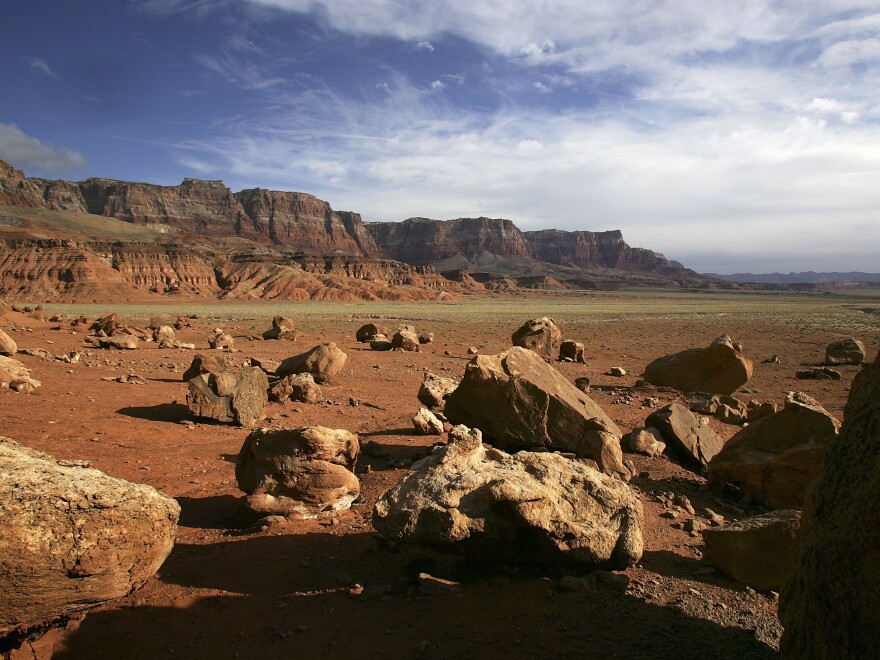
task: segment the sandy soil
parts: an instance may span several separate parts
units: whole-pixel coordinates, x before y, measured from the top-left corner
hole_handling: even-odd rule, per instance
[[[238,366],[250,357],[280,359],[333,339],[349,356],[343,372],[324,389],[325,402],[270,404],[266,425],[273,428],[319,424],[358,432],[363,447],[358,469],[364,493],[352,509],[328,519],[267,524],[244,507],[232,469],[247,430],[192,419],[184,405],[186,386],[180,376],[193,357],[191,351],[164,350],[148,343],[135,351],[120,352],[83,348],[84,334],[9,312],[0,323],[22,348],[42,348],[57,356],[76,348],[84,351],[82,363],[69,364],[32,356],[18,356],[44,385],[32,396],[0,391],[4,435],[61,458],[84,459],[111,475],[152,485],[178,500],[183,510],[176,547],[157,575],[143,589],[21,649],[15,657],[66,658],[248,658],[291,657],[438,658],[583,657],[632,658],[773,658],[780,634],[774,593],[758,593],[701,565],[701,542],[661,515],[666,509],[653,494],[666,491],[688,495],[700,515],[708,506],[731,520],[757,512],[706,488],[704,478],[667,460],[628,455],[642,474],[631,483],[644,503],[646,551],[641,563],[625,572],[630,581],[625,590],[599,583],[587,591],[567,592],[559,587],[559,572],[535,566],[470,564],[415,549],[388,549],[369,524],[374,501],[437,439],[414,436],[410,420],[419,407],[416,395],[425,370],[456,378],[463,373],[468,345],[490,354],[508,348],[511,331],[543,306],[572,304],[562,316],[564,336],[585,340],[589,365],[556,364],[565,377],[590,376],[595,387],[592,395],[626,433],[653,411],[641,404],[649,396],[664,404],[680,395],[634,386],[643,367],[653,358],[691,346],[703,346],[724,332],[743,342],[757,372],[740,398],[782,402],[788,390],[804,390],[840,418],[857,367],[840,367],[842,381],[797,381],[793,373],[803,363],[820,363],[827,342],[855,333],[875,356],[880,344],[878,316],[817,299],[816,305],[765,305],[751,314],[747,301],[732,314],[724,302],[697,300],[698,311],[669,311],[649,297],[637,311],[629,298],[617,312],[610,297],[607,311],[578,310],[576,298],[540,298],[504,303],[504,314],[493,315],[492,302],[472,301],[449,311],[429,304],[399,319],[436,334],[436,342],[419,353],[376,353],[353,341],[356,328],[376,315],[393,324],[394,305],[360,306],[357,313],[328,306],[304,316],[297,342],[256,340],[276,309],[246,318],[232,306],[216,308],[239,349],[228,358]],[[417,574],[423,571],[462,583],[461,594],[428,596],[419,592]],[[178,337],[203,349],[218,320],[204,315]],[[144,378],[145,385],[115,383],[101,378],[135,373]],[[712,425],[728,439],[738,429],[713,420]],[[604,375],[614,365],[627,369],[622,379]],[[182,301],[164,310],[172,314],[189,311]],[[760,362],[775,353],[782,358],[777,366]]]

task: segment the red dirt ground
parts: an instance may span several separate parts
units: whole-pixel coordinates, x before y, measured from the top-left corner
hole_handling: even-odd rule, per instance
[[[331,519],[267,524],[245,508],[233,475],[234,461],[248,430],[190,419],[181,374],[192,359],[192,351],[164,350],[148,342],[136,351],[117,352],[82,348],[85,335],[9,312],[0,323],[22,348],[44,348],[56,356],[76,348],[86,351],[80,364],[18,355],[44,385],[34,396],[0,390],[4,435],[61,458],[86,459],[110,475],[149,484],[178,500],[182,509],[177,545],[157,575],[142,589],[13,653],[14,658],[245,658],[353,656],[367,658],[771,658],[780,634],[774,593],[758,593],[719,574],[700,571],[700,539],[672,526],[652,492],[671,491],[689,496],[699,515],[708,506],[731,520],[758,511],[730,508],[735,502],[705,488],[704,478],[667,460],[626,454],[643,474],[631,482],[644,503],[646,551],[641,563],[625,572],[631,581],[625,592],[598,583],[588,591],[566,592],[558,587],[559,572],[534,566],[474,565],[415,549],[392,550],[380,542],[370,524],[372,505],[436,439],[414,436],[410,420],[419,407],[416,395],[425,369],[458,379],[467,361],[466,347],[477,344],[483,354],[502,351],[517,324],[454,321],[416,322],[418,331],[434,331],[438,340],[419,353],[374,352],[353,340],[355,329],[369,319],[308,320],[296,342],[255,340],[251,321],[224,325],[236,338],[235,365],[250,357],[280,359],[332,339],[348,354],[347,365],[331,385],[323,386],[326,402],[270,404],[266,425],[273,428],[319,424],[360,434],[362,500]],[[759,392],[737,396],[782,402],[788,390],[804,390],[840,418],[856,367],[840,367],[842,381],[796,381],[793,373],[802,362],[819,362],[827,342],[841,337],[840,329],[785,322],[771,323],[719,317],[690,319],[619,320],[563,326],[565,336],[586,339],[589,366],[554,363],[566,377],[590,376],[595,387],[592,396],[627,433],[653,411],[640,405],[650,395],[664,404],[681,396],[648,388],[632,390],[633,403],[617,403],[652,358],[690,346],[702,346],[727,331],[755,361],[755,376],[747,386]],[[462,582],[460,595],[426,596],[419,591],[416,577],[420,571]],[[204,349],[216,322],[204,320],[177,336]],[[101,379],[131,373],[144,377],[146,385],[122,384]],[[880,345],[880,329],[862,335],[872,357]],[[630,373],[621,379],[602,375],[617,364]],[[712,420],[713,426],[728,438],[738,429]],[[760,363],[774,353],[782,356],[779,366]]]

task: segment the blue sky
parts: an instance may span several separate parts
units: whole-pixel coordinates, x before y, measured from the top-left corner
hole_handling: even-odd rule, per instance
[[[414,215],[442,218],[484,215],[509,218],[522,229],[622,230],[629,244],[656,250],[701,271],[880,270],[880,2],[799,1],[547,0],[372,0],[38,0],[7,3],[0,29],[0,54],[4,83],[0,103],[0,156],[33,176],[75,179],[98,176],[176,185],[185,176],[224,180],[234,191],[251,186],[309,192],[371,220],[400,220]]]

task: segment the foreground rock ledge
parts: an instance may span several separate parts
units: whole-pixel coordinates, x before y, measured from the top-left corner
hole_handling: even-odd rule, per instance
[[[51,456],[0,437],[0,637],[14,637],[128,594],[141,586],[157,571],[173,547],[180,510],[177,502],[151,487],[113,478],[80,462],[57,460]]]
[[[625,482],[603,475],[583,462],[552,453],[521,452],[513,456],[483,445],[479,431],[459,425],[450,432],[450,443],[415,464],[399,483],[379,498],[373,510],[373,525],[380,534],[395,541],[448,550],[486,560],[534,560],[550,563],[571,563],[619,570],[640,560],[643,550],[642,505]]]
[[[880,499],[880,393],[880,355],[872,365],[866,367],[854,380],[844,415],[840,436],[829,444],[824,459],[806,498],[795,571],[782,594],[780,602],[780,619],[785,629],[779,652],[783,658],[880,658],[880,530],[877,503]]]
[[[620,445],[621,431],[596,402],[577,388],[533,351],[519,347],[514,347],[503,353],[492,356],[477,356],[468,363],[464,377],[458,387],[447,399],[445,414],[450,422],[480,429],[493,444],[504,449],[532,449],[574,452],[580,457],[594,459],[601,470],[627,478],[632,475],[624,464]]]

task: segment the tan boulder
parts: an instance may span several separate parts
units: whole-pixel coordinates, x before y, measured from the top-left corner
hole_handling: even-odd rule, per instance
[[[345,430],[316,426],[303,428],[278,430],[258,429],[248,435],[239,453],[235,472],[239,488],[246,493],[248,506],[258,512],[285,515],[293,514],[312,517],[350,507],[360,492],[359,481],[353,473],[359,450],[358,436]]]
[[[272,327],[262,333],[263,339],[270,340],[277,340],[281,339],[288,340],[295,340],[296,336],[295,329],[295,324],[293,320],[289,318],[281,316],[275,316],[272,321]]]
[[[0,328],[0,354],[9,356],[16,355],[18,348],[16,342],[4,331]]]
[[[800,392],[792,392],[786,397],[785,409],[756,421],[737,433],[713,459],[709,467],[710,482],[718,486],[728,483],[733,484],[765,506],[771,508],[802,508],[805,491],[812,481],[829,445],[838,437],[840,423],[812,398]]]
[[[528,320],[512,334],[511,341],[513,345],[531,350],[547,358],[551,358],[562,340],[562,334],[560,328],[552,318],[546,317],[541,317]]]
[[[403,329],[398,331],[391,337],[391,345],[393,350],[408,351],[420,351],[420,345],[418,336],[412,331]]]
[[[434,410],[443,410],[447,397],[459,386],[459,381],[452,379],[439,376],[429,372],[425,372],[417,397],[420,402],[428,408]]]
[[[94,340],[100,348],[122,350],[134,350],[138,348],[139,342],[139,338],[133,335],[123,334],[109,337],[98,337]]]
[[[825,364],[832,365],[860,365],[865,360],[866,354],[864,343],[854,338],[848,338],[830,343],[826,348]]]
[[[625,477],[631,476],[624,463],[620,445],[621,431],[592,399],[573,385],[535,352],[521,347],[514,347],[498,355],[477,356],[468,363],[463,379],[456,390],[446,400],[445,415],[452,423],[480,429],[493,444],[503,449],[534,449],[573,452],[580,457],[594,459],[601,470]]]
[[[378,499],[373,511],[373,526],[381,535],[400,543],[424,545],[489,560],[534,560],[552,563],[575,563],[593,567],[624,568],[639,560],[643,551],[641,503],[624,482],[602,474],[584,463],[553,453],[521,452],[513,456],[483,445],[478,431],[457,425],[450,433],[449,443],[413,465],[397,484]]]
[[[222,422],[233,422],[244,427],[252,427],[265,417],[265,411],[268,401],[268,380],[264,372],[256,367],[250,367],[234,373],[225,372],[217,374],[202,374],[190,380],[187,393],[187,405],[193,415],[212,419]]]
[[[31,393],[41,386],[41,382],[31,377],[31,370],[18,360],[4,356],[0,356],[0,388],[6,389],[10,389],[17,392],[27,394]]]
[[[276,375],[280,377],[300,373],[310,373],[316,382],[321,384],[331,381],[343,368],[348,356],[332,342],[327,342],[316,346],[301,354],[290,357],[284,360],[276,370]]]
[[[162,325],[155,328],[153,332],[153,340],[159,344],[160,348],[173,347],[176,340],[175,332],[172,326],[166,325]]]
[[[180,510],[178,503],[151,487],[113,478],[79,461],[59,460],[5,438],[0,438],[0,516],[3,528],[0,543],[0,636],[26,633],[104,603],[127,595],[144,584],[159,568],[173,547]]]
[[[684,392],[705,392],[715,394],[731,394],[744,385],[751,378],[753,369],[752,361],[735,348],[734,344],[727,335],[723,335],[706,348],[687,350],[660,358],[648,364],[644,373],[644,379],[654,385],[671,387]]]
[[[205,353],[199,353],[195,355],[191,364],[184,373],[182,379],[184,381],[188,381],[201,374],[217,374],[226,372],[228,368],[225,358],[221,355]]]
[[[235,341],[232,336],[224,332],[215,332],[209,339],[209,347],[216,350],[228,350],[233,348]]]
[[[442,421],[426,408],[421,408],[417,414],[412,419],[415,432],[419,435],[442,435],[444,431],[444,426]]]
[[[321,390],[309,373],[287,375],[271,385],[268,392],[269,400],[277,402],[288,400],[309,403],[314,403],[319,401],[323,398]]]
[[[797,537],[800,527],[801,511],[788,509],[772,511],[735,522],[703,529],[701,533],[705,544],[704,561],[738,581],[760,590],[780,590],[794,571],[797,551]]]
[[[646,426],[654,427],[659,431],[667,445],[677,456],[692,464],[698,464],[704,467],[717,455],[724,445],[724,441],[699,417],[680,404],[674,403],[666,406],[649,415],[645,422]]]
[[[632,430],[624,439],[624,444],[630,451],[646,455],[652,457],[659,457],[664,451],[667,443],[663,442],[662,434],[656,429],[652,427],[643,427]]]
[[[780,656],[785,659],[816,658],[880,658],[880,556],[880,524],[877,504],[880,498],[880,360],[879,356],[855,377],[844,413],[844,422],[839,437],[829,444],[824,458],[806,498],[794,574],[780,595],[780,618],[784,631],[780,646]]]

